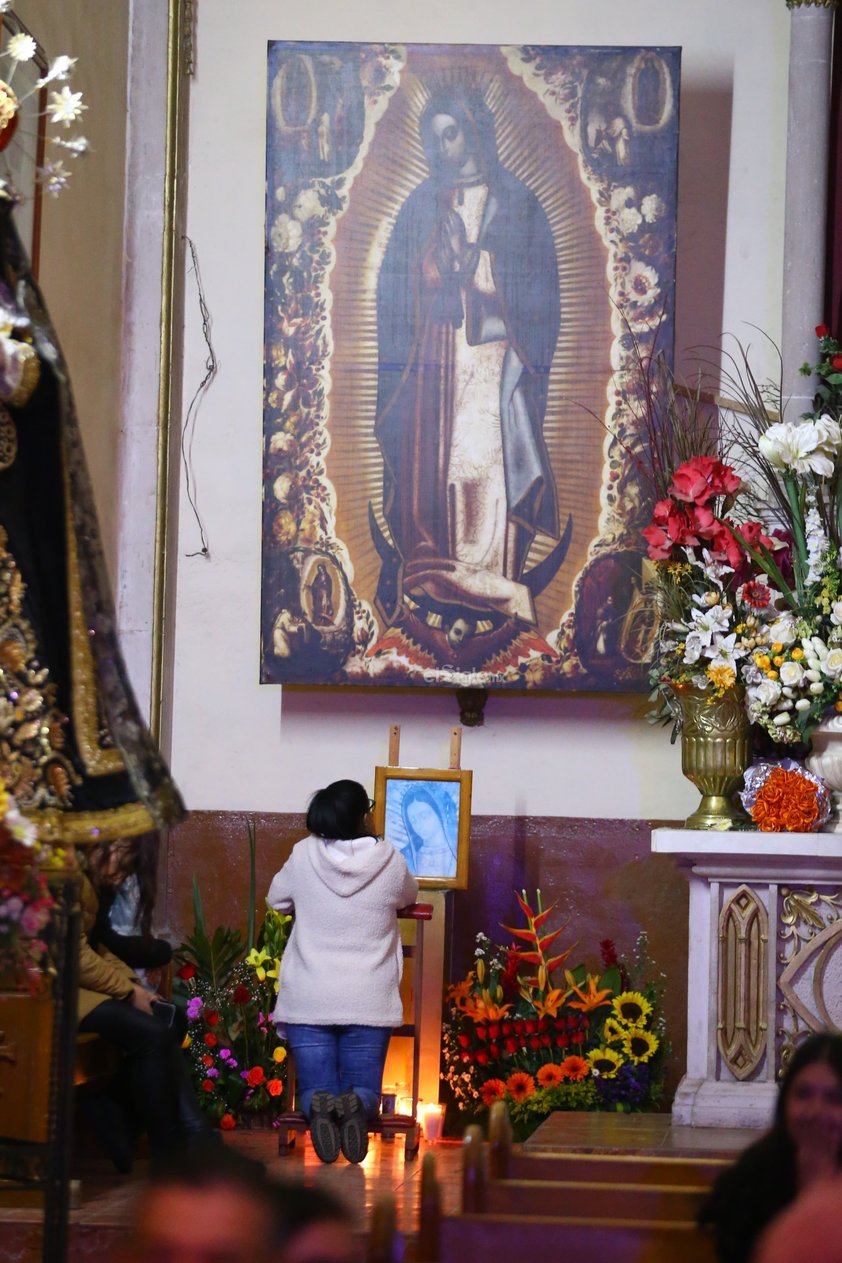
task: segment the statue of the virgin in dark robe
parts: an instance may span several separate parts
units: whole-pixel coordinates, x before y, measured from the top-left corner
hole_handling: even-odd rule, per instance
[[[121,656],[95,512],[65,361],[12,220],[10,202],[0,202],[0,778],[25,813],[35,820],[42,841],[81,843],[138,835],[177,820],[183,812],[179,795],[139,713]]]
[[[380,269],[377,293],[379,364],[376,434],[384,460],[383,516],[394,548],[382,571],[376,603],[391,625],[409,617],[437,631],[452,648],[451,628],[468,629],[465,639],[503,625],[535,627],[534,595],[522,579],[529,547],[537,532],[557,539],[559,526],[556,492],[543,435],[549,374],[561,322],[558,271],[551,226],[535,195],[498,162],[493,115],[478,90],[456,87],[432,95],[420,118],[420,134],[431,174],[408,197],[398,215]]]

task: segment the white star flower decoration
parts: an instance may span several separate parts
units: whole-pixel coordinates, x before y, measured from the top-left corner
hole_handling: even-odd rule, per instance
[[[76,63],[77,59],[64,55],[58,55],[51,63],[45,76],[37,81],[37,87],[42,87],[48,83],[57,80],[63,81],[67,79]]]
[[[48,112],[53,123],[60,123],[67,126],[78,118],[87,107],[82,102],[82,92],[75,93],[66,85],[60,92],[50,92]]]
[[[24,62],[29,61],[34,57],[37,50],[36,40],[29,34],[22,31],[10,37],[5,51],[15,62]]]

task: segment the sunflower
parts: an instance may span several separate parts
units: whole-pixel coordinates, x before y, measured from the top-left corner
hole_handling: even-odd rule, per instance
[[[552,1088],[557,1086],[563,1082],[566,1076],[561,1066],[552,1063],[548,1063],[540,1067],[537,1072],[536,1077],[538,1084],[541,1088]]]
[[[619,1067],[624,1063],[624,1059],[616,1050],[608,1048],[600,1048],[592,1051],[588,1054],[587,1060],[592,1070],[603,1078],[615,1078]]]
[[[590,1072],[590,1067],[587,1060],[577,1055],[569,1055],[561,1064],[561,1068],[566,1078],[575,1081],[580,1081],[587,1077]]]
[[[627,1028],[623,1027],[614,1017],[610,1016],[605,1020],[603,1031],[603,1040],[607,1043],[611,1043],[623,1040],[627,1032]]]
[[[504,1099],[506,1092],[506,1083],[499,1079],[490,1079],[481,1085],[480,1092],[483,1102],[486,1107],[490,1107],[495,1101]]]
[[[646,998],[639,992],[628,991],[620,994],[612,1002],[612,1009],[619,1021],[627,1026],[637,1027],[643,1023],[645,1019],[652,1011],[652,1006]]]
[[[639,1028],[633,1028],[627,1032],[622,1046],[628,1057],[633,1063],[637,1064],[647,1061],[657,1050],[659,1046],[659,1040],[652,1032]]]
[[[519,1071],[509,1076],[505,1085],[512,1098],[517,1102],[523,1101],[533,1094],[535,1090],[535,1081],[532,1076],[525,1072]]]

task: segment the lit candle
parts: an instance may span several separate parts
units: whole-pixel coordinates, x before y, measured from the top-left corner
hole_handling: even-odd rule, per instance
[[[425,1138],[429,1142],[435,1142],[441,1138],[444,1108],[441,1104],[430,1103],[423,1106],[421,1120]]]

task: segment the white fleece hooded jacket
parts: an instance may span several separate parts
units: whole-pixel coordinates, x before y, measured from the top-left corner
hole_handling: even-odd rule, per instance
[[[415,902],[419,885],[400,854],[385,840],[368,837],[333,842],[310,836],[297,843],[284,867],[274,877],[266,900],[269,906],[281,912],[295,911],[295,922],[280,965],[278,997],[273,1016],[275,1022],[315,1025],[352,1025],[394,1027],[404,1020],[399,989],[403,959],[396,919],[396,910]]]

